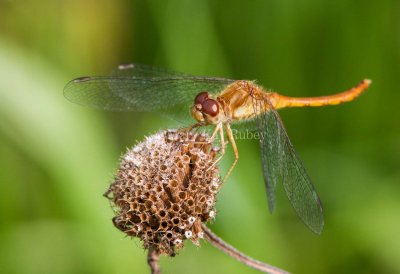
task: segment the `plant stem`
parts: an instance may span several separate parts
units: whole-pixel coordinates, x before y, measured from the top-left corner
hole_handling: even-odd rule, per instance
[[[151,246],[148,251],[147,261],[149,266],[150,266],[151,272],[151,274],[160,274],[161,272],[159,264],[159,253],[155,248]]]
[[[275,267],[267,264],[256,260],[242,253],[230,245],[225,242],[211,231],[211,230],[202,223],[202,228],[204,232],[205,238],[207,240],[213,245],[230,256],[239,261],[262,272],[273,274],[288,274],[290,273]]]

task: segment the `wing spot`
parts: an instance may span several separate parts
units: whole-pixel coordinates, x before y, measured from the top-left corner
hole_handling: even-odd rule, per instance
[[[124,70],[134,68],[134,64],[122,64],[118,66],[119,71],[120,70]]]
[[[79,77],[73,80],[74,83],[79,83],[88,81],[92,79],[92,78],[88,76],[83,76],[85,77]]]

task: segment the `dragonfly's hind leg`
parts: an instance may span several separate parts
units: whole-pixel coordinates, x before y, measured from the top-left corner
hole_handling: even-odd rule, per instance
[[[220,138],[221,149],[221,153],[219,157],[217,158],[209,169],[212,169],[223,157],[225,153],[226,146],[228,142],[225,142],[224,139],[224,134],[222,124],[218,124],[221,126],[217,126],[216,129],[217,130],[219,130]],[[214,140],[216,137],[217,136],[214,136]]]
[[[218,123],[215,127],[215,128],[211,136],[207,142],[193,142],[193,144],[208,145],[214,143],[218,133],[219,133],[220,136],[221,152],[220,156],[217,158],[209,169],[212,169],[223,157],[225,153],[227,142],[225,142],[224,137],[223,127],[222,123]],[[234,163],[234,164],[229,171],[229,173],[223,178],[227,178],[227,177],[233,168],[237,161],[238,156],[236,146],[236,144],[233,144],[236,159]],[[229,126],[228,124],[229,130],[227,128],[227,132],[229,131],[230,134],[232,138],[230,139],[234,140],[233,139],[232,133]],[[195,125],[190,128],[193,128],[198,126],[196,123]],[[229,136],[228,134],[228,138],[230,138]]]

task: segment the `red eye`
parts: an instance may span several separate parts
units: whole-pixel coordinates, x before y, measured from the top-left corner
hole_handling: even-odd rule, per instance
[[[203,104],[203,103],[207,98],[208,100],[208,92],[204,92],[206,91],[199,93],[196,97],[194,102],[196,103],[194,104]]]
[[[211,99],[206,99],[202,104],[202,106],[203,112],[209,115],[214,117],[215,116],[218,114],[219,110],[218,104],[215,100]]]

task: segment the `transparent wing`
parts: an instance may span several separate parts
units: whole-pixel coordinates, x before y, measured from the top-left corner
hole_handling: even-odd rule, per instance
[[[266,111],[264,101],[253,99],[253,104],[256,113],[264,113],[256,118],[261,138],[260,139],[260,150],[264,180],[266,187],[269,209],[272,214],[274,212],[276,200],[275,201],[276,193],[276,188],[277,182],[282,182],[283,164],[284,164],[280,158],[283,149],[281,139],[281,134],[276,119],[272,119],[270,113]]]
[[[272,108],[265,112],[257,118],[261,135],[260,143],[263,173],[266,185],[270,211],[274,211],[276,186],[278,182],[282,182],[287,196],[297,214],[306,225],[315,233],[320,234],[324,225],[323,207],[316,191],[311,181],[287,134],[283,124],[277,112]],[[254,105],[258,109],[263,107],[265,103],[257,100]]]
[[[172,77],[194,77],[189,74],[174,71],[163,68],[156,67],[142,64],[122,64],[116,69],[112,72],[112,76],[119,76],[142,77],[149,78]],[[257,130],[257,124],[255,119],[245,119],[247,120],[234,121],[233,120],[231,124],[232,130],[243,131],[253,131]],[[183,122],[181,117],[188,114],[189,110],[186,105],[183,104],[175,106],[173,110],[164,110],[164,114],[176,120]],[[233,80],[222,79],[220,77],[219,80],[228,81],[228,84],[232,82]],[[192,104],[193,100],[192,98],[189,104]],[[218,88],[216,92],[220,91]],[[189,119],[193,119],[190,116]]]
[[[84,77],[75,79],[69,82],[64,89],[64,94],[66,98],[75,103],[91,107],[109,110],[124,111],[151,111],[169,108],[181,104],[188,103],[192,104],[195,97],[200,91],[207,91],[212,94],[218,93],[227,85],[233,81],[231,80],[212,78],[190,77],[143,78],[121,77]]]
[[[209,77],[196,77],[159,68],[143,65],[130,64],[121,66],[108,77],[83,77],[75,79],[69,82],[64,89],[64,94],[66,98],[75,103],[95,108],[117,111],[160,111],[169,114],[177,113],[177,116],[186,116],[190,117],[189,111],[195,97],[200,91],[207,91],[211,94],[217,94],[227,85],[233,82],[233,80]]]

